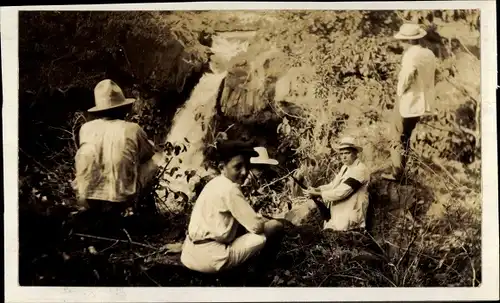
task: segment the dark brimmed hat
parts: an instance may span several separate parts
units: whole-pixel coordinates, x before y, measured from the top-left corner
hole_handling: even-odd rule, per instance
[[[229,141],[222,142],[217,144],[216,152],[218,161],[223,162],[227,161],[236,156],[241,155],[248,158],[254,157],[258,157],[259,155],[253,148],[253,147],[250,143],[237,140],[233,140]]]

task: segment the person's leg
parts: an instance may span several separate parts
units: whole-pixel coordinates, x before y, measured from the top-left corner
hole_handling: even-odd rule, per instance
[[[105,223],[103,229],[103,233],[108,234],[115,235],[116,233],[120,234],[124,232],[122,230],[124,227],[124,217],[123,215],[129,203],[125,202],[111,202],[107,201],[103,203],[105,203],[107,211],[106,211],[104,219],[105,219]]]
[[[392,175],[384,174],[383,177],[387,179],[397,180],[401,177],[405,167],[407,159],[410,139],[413,131],[420,118],[419,117],[403,118],[400,114],[396,107],[393,113],[390,127],[391,137],[392,138],[391,149]]]
[[[270,238],[277,237],[281,236],[284,228],[283,224],[279,221],[274,219],[270,219],[272,220],[267,221],[264,226],[264,233],[266,237],[266,238]]]
[[[228,246],[229,251],[229,255],[228,259],[222,268],[225,270],[233,268],[243,264],[249,259],[254,256],[258,254],[264,247],[266,242],[266,238],[264,235],[260,235],[248,233],[240,237],[239,237]]]
[[[404,118],[400,115],[399,111],[395,109],[393,113],[390,127],[392,143],[391,141],[391,151],[392,173],[392,177],[397,178],[401,174],[402,168],[402,154],[403,148],[401,144],[402,136],[403,132]]]
[[[264,228],[264,233],[266,237],[266,244],[260,253],[257,263],[258,261],[259,266],[264,267],[271,263],[275,260],[281,246],[281,242],[283,238],[284,234],[284,227],[282,223],[277,220],[273,220],[266,221]]]
[[[406,164],[408,156],[408,152],[410,144],[410,141],[412,133],[420,119],[419,117],[414,117],[410,118],[407,118],[403,119],[401,139],[401,144],[403,151],[402,150],[401,163],[401,170],[404,171]]]

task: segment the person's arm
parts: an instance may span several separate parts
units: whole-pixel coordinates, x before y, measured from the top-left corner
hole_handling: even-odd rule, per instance
[[[345,181],[345,182],[341,183],[333,189],[321,191],[321,196],[324,202],[333,202],[337,201],[342,200],[348,197],[357,190],[360,186],[358,185],[358,181],[351,178],[350,178]],[[352,185],[348,184],[350,183],[354,185]],[[346,182],[350,181],[349,183]]]
[[[364,169],[357,167],[351,169],[354,170],[348,174],[347,179],[334,188],[330,190],[322,191],[321,196],[325,202],[332,203],[346,199],[364,185],[367,181],[366,171]]]
[[[139,127],[138,127],[136,132],[138,148],[138,154],[139,164],[143,164],[150,160],[154,155],[155,153],[155,147],[153,143],[148,139],[147,135],[143,129]]]
[[[398,77],[397,94],[398,96],[402,96],[411,86],[415,82],[417,75],[417,66],[415,61],[416,59],[412,54],[414,53],[408,53],[403,56],[402,62],[402,66]]]
[[[401,70],[399,78],[397,90],[397,94],[398,96],[402,96],[411,86],[415,81],[417,76],[417,71],[416,67],[412,66],[413,67],[408,67],[407,70]]]
[[[243,195],[240,189],[234,187],[230,189],[230,193],[226,202],[228,209],[236,220],[248,231],[255,234],[259,234],[263,233],[264,229],[264,224],[266,220],[261,216],[255,212]]]
[[[72,186],[74,191],[75,191],[78,205],[86,208],[87,204],[86,200],[89,183],[91,179],[94,172],[95,166],[94,168],[95,161],[94,154],[92,150],[90,145],[83,144],[78,150],[75,156],[75,178],[72,182]]]
[[[316,189],[318,189],[320,191],[325,191],[330,190],[334,188],[333,186],[333,182],[323,185],[317,187]]]

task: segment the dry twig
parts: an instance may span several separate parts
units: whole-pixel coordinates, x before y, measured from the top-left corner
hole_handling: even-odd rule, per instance
[[[78,233],[74,233],[75,236],[83,237],[88,238],[94,239],[101,240],[116,242],[116,241],[124,243],[129,243],[135,245],[144,247],[157,250],[157,248],[150,245],[142,244],[144,243],[135,242],[130,240],[126,240],[116,239],[98,236],[89,235],[85,234]]]

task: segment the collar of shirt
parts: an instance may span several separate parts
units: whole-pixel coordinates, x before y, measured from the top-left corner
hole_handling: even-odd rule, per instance
[[[241,189],[241,185],[234,182],[228,178],[222,173],[221,172],[220,176],[229,182],[235,185],[239,188]]]
[[[358,165],[360,161],[358,157],[352,164],[348,166],[346,165],[342,166],[345,167],[340,171],[342,171],[342,175],[344,175],[347,170],[352,168]]]

